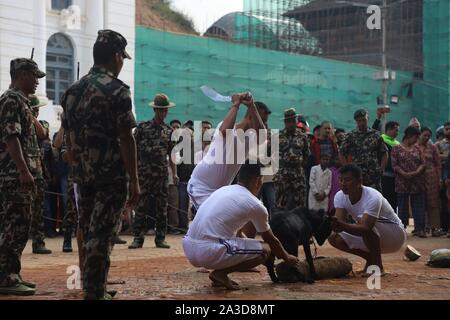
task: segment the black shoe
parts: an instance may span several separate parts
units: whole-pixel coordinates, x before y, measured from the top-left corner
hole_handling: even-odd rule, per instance
[[[71,235],[65,235],[64,241],[63,243],[63,247],[62,251],[65,253],[68,253],[73,252],[72,246],[72,242]]]
[[[143,247],[143,243],[144,241],[137,238],[134,238],[134,239],[131,245],[128,246],[128,249],[136,249],[141,248]]]
[[[155,242],[157,248],[161,248],[168,249],[170,248],[170,245],[165,241],[157,241],[159,242]]]
[[[19,275],[18,274],[19,282],[20,283],[30,288],[34,289],[36,288],[36,284],[34,283],[23,280],[21,276]]]
[[[41,242],[43,243],[33,243],[32,246],[32,250],[33,254],[50,254],[53,252],[45,247],[45,242]]]
[[[114,244],[125,244],[128,242],[122,239],[118,236],[117,235],[114,239]]]
[[[106,294],[107,293],[108,294],[113,298],[116,296],[117,292],[117,290],[107,290]]]
[[[17,283],[15,284],[10,286],[4,287],[5,286],[0,286],[0,294],[14,295],[19,296],[27,296],[34,295],[35,293],[35,289],[28,287],[21,283]]]

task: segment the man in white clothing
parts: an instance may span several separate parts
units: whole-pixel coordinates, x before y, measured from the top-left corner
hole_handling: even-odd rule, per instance
[[[288,254],[282,246],[280,242],[273,234],[268,223],[268,211],[256,196],[262,187],[261,165],[245,163],[241,168],[238,178],[238,184],[223,187],[214,192],[200,207],[183,241],[183,249],[190,263],[195,266],[213,270],[209,276],[214,286],[223,286],[230,290],[239,290],[239,285],[228,277],[230,273],[248,270],[266,262],[272,251],[279,258],[285,260],[288,265],[294,265],[298,263],[297,257]],[[237,233],[248,222],[252,223],[264,241],[263,243],[257,240],[237,237]]]
[[[263,123],[266,123],[270,111],[264,103],[254,101],[249,93],[233,94],[231,108],[224,121],[219,124],[206,155],[195,168],[188,183],[188,192],[194,206],[197,210],[200,206],[213,192],[222,187],[231,184],[242,165],[248,158],[249,148],[256,147],[259,130],[264,128],[258,119],[256,112],[257,109]],[[244,118],[237,124],[235,124],[238,111],[241,104],[246,105],[248,109]],[[250,141],[239,141],[239,129],[247,134],[249,129],[256,130],[256,135],[254,131],[248,135]],[[240,143],[244,146],[243,154],[240,154],[234,147]]]
[[[320,164],[316,166],[312,167],[310,175],[309,183],[310,187],[308,201],[308,206],[310,210],[323,210],[328,211],[328,204],[329,200],[328,198],[331,188],[332,178],[332,174],[330,169],[328,168],[330,160],[330,156],[326,153],[322,153],[320,157]]]
[[[401,221],[388,202],[378,190],[362,185],[362,172],[360,168],[353,164],[343,166],[340,170],[341,176],[340,178],[341,191],[336,194],[334,202],[336,213],[335,217],[332,217],[332,228],[334,232],[328,239],[331,245],[340,250],[360,256],[366,260],[366,264],[363,272],[367,272],[367,268],[374,265],[379,267],[382,274],[384,274],[381,254],[397,252],[401,249],[406,240],[406,234]],[[357,223],[353,224],[346,223],[349,213]]]

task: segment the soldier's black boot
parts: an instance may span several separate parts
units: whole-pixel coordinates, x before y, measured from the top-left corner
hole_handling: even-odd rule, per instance
[[[157,248],[161,248],[168,249],[170,248],[170,245],[164,240],[158,240],[154,242],[156,243],[155,244]]]
[[[117,235],[114,238],[114,244],[125,244],[128,242],[122,239]]]
[[[129,249],[135,249],[142,248],[143,246],[144,240],[138,238],[134,238],[134,239],[131,245],[128,246]]]
[[[29,282],[22,279],[21,275],[19,273],[18,277],[19,279],[19,283],[20,283],[30,288],[34,289],[36,288],[36,284],[34,283]]]
[[[45,247],[45,242],[41,242],[39,243],[33,243],[32,246],[32,250],[33,254],[50,254],[53,252]]]
[[[61,250],[65,253],[68,253],[73,252],[72,245],[72,233],[66,231],[65,235],[64,236],[63,249]]]

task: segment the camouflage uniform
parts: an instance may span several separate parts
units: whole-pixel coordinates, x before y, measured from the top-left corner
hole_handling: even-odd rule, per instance
[[[387,148],[379,132],[373,129],[368,128],[366,132],[362,132],[357,129],[353,130],[347,134],[340,148],[340,153],[345,157],[352,156],[352,163],[356,164],[362,169],[363,177],[363,184],[381,191],[381,181],[382,171],[380,163],[381,158],[388,152]]]
[[[296,127],[294,132],[290,132],[285,129],[281,130],[279,134],[280,163],[279,170],[274,177],[274,181],[276,192],[276,202],[278,207],[282,208],[291,203],[295,206],[306,207],[306,179],[303,164],[310,155],[309,140],[306,134]]]
[[[30,138],[30,144],[32,152],[35,156],[40,158],[40,162],[41,164],[39,172],[36,173],[35,179],[36,193],[32,203],[31,214],[32,214],[31,219],[30,236],[34,245],[44,245],[45,234],[44,233],[44,222],[43,218],[44,212],[44,199],[46,187],[46,184],[44,179],[42,166],[43,152],[38,138],[36,134]],[[34,111],[32,108],[32,114]]]
[[[30,232],[30,236],[34,245],[39,244],[45,245],[44,239],[45,241],[44,222],[43,218],[44,210],[44,197],[46,188],[44,179],[38,178],[40,179],[35,179],[36,191],[35,197],[34,197],[32,205],[32,212]]]
[[[110,256],[117,227],[127,196],[127,176],[124,163],[121,156],[119,141],[120,130],[134,128],[136,124],[132,109],[132,102],[129,87],[104,68],[94,66],[88,74],[75,83],[67,90],[62,99],[62,105],[64,110],[63,125],[65,132],[69,135],[74,158],[73,167],[73,174],[74,182],[78,185],[80,197],[79,206],[79,226],[83,235],[83,247],[85,258],[83,269],[83,288],[86,299],[99,299],[105,297],[107,280],[110,264]],[[110,30],[101,30],[98,34],[97,43],[105,43],[111,46],[111,50],[121,51],[125,55],[126,40],[119,34]]]
[[[35,177],[42,175],[41,162],[39,154],[33,146],[32,141],[36,139],[36,133],[33,123],[33,119],[28,98],[18,89],[12,87],[0,97],[0,286],[11,286],[18,282],[17,276],[21,270],[21,256],[27,242],[30,229],[31,213],[31,206],[36,190],[29,192],[22,192],[19,180],[19,174],[15,163],[6,149],[6,140],[13,136],[17,136],[21,146],[25,162],[31,174]],[[34,72],[38,78],[43,78],[46,74],[39,70],[35,62],[28,59],[16,59],[11,62],[11,71],[26,70]]]
[[[73,177],[71,173],[69,173],[67,184],[67,197],[66,212],[63,218],[61,227],[64,232],[72,234],[74,229],[75,231],[77,227],[78,215],[76,206],[74,188]]]
[[[78,222],[78,213],[76,205],[74,185],[73,172],[72,166],[69,166],[69,171],[67,185],[67,195],[66,212],[63,218],[62,225],[62,229],[68,237],[71,235],[74,229],[76,230]],[[61,159],[63,154],[67,151],[67,149],[64,143],[61,148]]]
[[[155,219],[155,226],[156,232],[155,243],[164,242],[167,229],[168,184],[168,174],[167,157],[171,152],[175,144],[171,141],[172,129],[164,123],[159,125],[153,120],[138,124],[135,132],[138,154],[138,161],[139,177],[141,189],[141,196],[136,211],[135,221],[133,225],[134,236],[138,241],[143,242],[149,221],[147,219]]]

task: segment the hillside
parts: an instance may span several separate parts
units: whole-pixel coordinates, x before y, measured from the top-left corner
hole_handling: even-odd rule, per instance
[[[170,0],[136,0],[136,24],[166,31],[189,34],[198,34],[191,19],[184,14],[173,10],[170,6]]]

